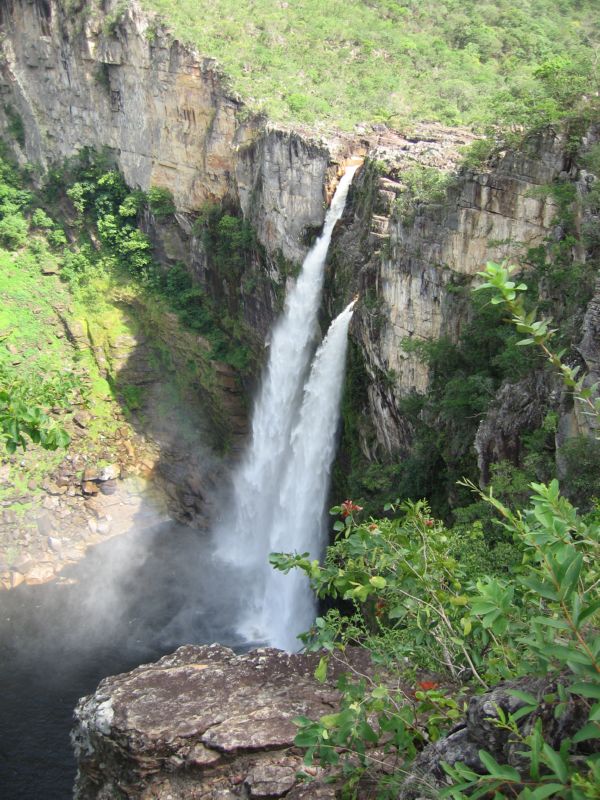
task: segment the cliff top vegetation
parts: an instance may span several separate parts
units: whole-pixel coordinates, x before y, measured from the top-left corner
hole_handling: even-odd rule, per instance
[[[264,110],[274,121],[334,125],[348,129],[361,122],[384,122],[397,127],[417,119],[485,128],[497,124],[517,125],[551,121],[571,110],[583,93],[597,94],[599,78],[600,28],[596,0],[499,0],[493,3],[469,0],[299,0],[280,2],[237,0],[141,0],[144,7],[159,12],[181,40],[195,45],[201,53],[218,58],[235,88],[252,108]]]

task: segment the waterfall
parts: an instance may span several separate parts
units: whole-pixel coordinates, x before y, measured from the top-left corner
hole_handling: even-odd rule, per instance
[[[284,313],[273,329],[267,367],[253,412],[250,444],[233,478],[233,491],[230,509],[216,531],[216,555],[239,570],[239,588],[244,594],[244,619],[242,625],[247,638],[266,638],[272,643],[271,630],[261,627],[269,617],[264,608],[275,598],[265,598],[265,587],[272,579],[268,556],[273,549],[273,533],[276,520],[281,518],[282,489],[290,472],[293,455],[292,438],[301,425],[301,407],[306,405],[308,394],[303,392],[313,350],[323,283],[324,267],[333,229],[344,208],[349,187],[357,167],[349,167],[340,181],[325,220],[323,231],[305,258],[300,275],[287,297]],[[343,317],[347,311],[348,325],[351,314],[350,307],[333,323],[331,333],[344,329]],[[331,425],[332,449],[339,395],[338,391]],[[332,390],[328,382],[323,391]],[[323,446],[322,442],[315,441],[315,447]],[[322,362],[324,342],[319,355]],[[324,496],[318,513],[322,513]],[[280,549],[289,549],[285,543]]]
[[[306,387],[298,421],[292,432],[290,454],[282,482],[279,500],[270,530],[269,547],[270,552],[309,552],[311,559],[320,558],[325,547],[325,532],[324,507],[328,496],[330,468],[335,454],[336,432],[345,368],[348,330],[355,300],[332,323],[327,335],[315,357]],[[295,570],[286,575],[271,569],[265,585],[261,628],[268,632],[270,644],[288,650],[295,650],[298,646],[297,634],[309,628],[315,617],[315,602],[306,576]]]

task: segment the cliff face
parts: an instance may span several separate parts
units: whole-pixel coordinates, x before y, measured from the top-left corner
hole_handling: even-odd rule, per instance
[[[202,245],[190,235],[193,216],[204,204],[225,201],[240,207],[254,225],[269,257],[281,253],[288,261],[299,262],[305,253],[304,230],[322,225],[326,185],[335,171],[333,148],[282,130],[268,130],[263,120],[244,113],[242,102],[230,92],[213,59],[203,58],[170,38],[157,22],[140,11],[135,2],[123,11],[121,4],[107,0],[99,11],[94,4],[80,4],[78,8],[61,0],[9,0],[0,11],[0,25],[4,34],[0,50],[2,107],[0,119],[6,129],[16,117],[22,122],[21,158],[45,168],[75,154],[83,147],[108,148],[129,184],[144,190],[156,185],[171,190],[177,209],[177,225],[166,229],[148,220],[167,257],[192,265],[203,261]],[[266,316],[272,315],[272,307],[265,309]]]
[[[361,305],[354,331],[364,352],[369,379],[369,413],[375,425],[378,447],[390,453],[406,449],[410,436],[398,409],[398,402],[412,391],[426,392],[429,378],[428,367],[402,344],[408,339],[429,340],[445,336],[456,342],[468,316],[464,290],[486,261],[521,256],[527,249],[543,244],[551,231],[557,208],[554,198],[539,190],[557,178],[571,173],[563,138],[550,132],[529,144],[527,152],[505,154],[484,172],[467,172],[452,178],[442,198],[402,211],[401,201],[406,189],[402,176],[408,166],[402,156],[387,159],[383,168],[365,170],[357,185],[353,213],[348,215],[346,230],[338,241],[338,250],[351,253],[355,287],[365,294],[367,302]]]
[[[343,286],[362,293],[363,300],[355,316],[353,331],[364,357],[368,383],[362,411],[369,424],[361,426],[361,449],[368,458],[409,452],[412,436],[411,427],[401,412],[402,400],[412,393],[427,393],[430,377],[428,365],[408,342],[444,338],[457,343],[471,315],[469,293],[475,274],[490,260],[523,263],[530,248],[546,251],[568,240],[568,246],[562,245],[562,258],[579,265],[596,256],[587,249],[581,232],[591,224],[586,196],[595,180],[577,166],[564,134],[550,130],[530,139],[520,152],[503,152],[479,169],[449,175],[445,186],[420,202],[410,202],[410,171],[415,165],[404,147],[373,155],[355,183],[343,230],[337,238],[331,282],[331,311]],[[559,411],[558,447],[570,436],[589,433],[589,418],[562,396],[559,384],[538,372],[518,384],[504,384],[483,419],[475,442],[481,475],[486,481],[490,463],[506,459],[519,462],[521,434],[540,426],[550,406]],[[592,300],[587,310],[580,306],[571,320],[573,353],[592,382],[597,370],[596,325],[597,301]],[[584,152],[598,140],[598,130],[592,126],[581,141]],[[564,187],[573,197],[566,211],[552,187]],[[564,230],[561,216],[571,219],[572,232]]]
[[[165,264],[182,261],[231,306],[231,292],[245,322],[264,340],[284,290],[290,263],[298,265],[306,251],[309,235],[322,224],[326,202],[336,173],[350,153],[368,154],[374,166],[359,173],[337,245],[330,277],[330,312],[358,288],[364,295],[351,332],[362,351],[369,381],[366,411],[375,429],[375,442],[362,442],[365,454],[405,452],[410,442],[410,429],[399,411],[399,401],[412,391],[425,392],[429,379],[428,368],[402,346],[404,339],[458,338],[468,314],[463,290],[486,260],[517,256],[552,235],[557,208],[552,196],[539,190],[559,177],[576,179],[564,139],[550,131],[518,153],[504,153],[480,172],[466,172],[453,179],[440,200],[419,204],[408,213],[401,211],[405,172],[419,163],[452,173],[462,147],[474,138],[465,132],[420,124],[404,137],[375,129],[362,137],[317,140],[306,133],[270,129],[265,121],[248,113],[240,99],[232,94],[214,59],[203,58],[171,38],[155,19],[141,12],[135,2],[123,10],[122,4],[107,0],[100,6],[68,3],[64,0],[9,0],[0,9],[3,36],[0,46],[0,124],[9,130],[17,118],[23,122],[20,157],[46,168],[85,147],[108,148],[129,184],[144,189],[156,184],[172,191],[178,213],[167,223],[149,215],[143,222]],[[239,286],[226,286],[212,275],[202,240],[194,233],[194,218],[206,203],[221,203],[239,208],[254,227],[265,253]],[[587,317],[582,354],[594,336],[594,308]],[[572,415],[567,427],[581,428],[581,421]]]

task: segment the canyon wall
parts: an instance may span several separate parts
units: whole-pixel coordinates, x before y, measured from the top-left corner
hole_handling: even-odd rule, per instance
[[[585,214],[581,201],[590,185],[588,176],[575,165],[564,134],[550,129],[530,139],[520,152],[503,152],[476,170],[463,169],[449,177],[445,188],[432,200],[408,205],[404,199],[410,192],[402,176],[415,165],[411,152],[373,149],[369,163],[358,177],[333,258],[335,273],[331,280],[332,309],[341,302],[336,297],[345,285],[365,298],[356,311],[353,333],[360,344],[369,381],[365,411],[375,429],[375,440],[360,442],[366,456],[408,452],[412,433],[400,410],[401,401],[413,392],[425,394],[429,383],[429,367],[410,345],[410,340],[435,340],[443,336],[456,343],[470,316],[469,294],[475,277],[488,260],[522,263],[527,251],[567,237],[559,222],[559,206],[549,187],[558,180],[575,185],[577,199],[573,206],[576,228],[581,231]],[[543,418],[544,404],[554,387],[546,378],[535,379],[514,392],[512,386],[502,389],[490,418],[483,421],[480,439],[480,466],[485,473],[490,461],[510,457],[510,446],[492,441],[504,424],[507,438],[518,438],[521,430],[536,428]],[[592,375],[597,369],[597,354],[590,331],[596,329],[597,297],[578,321],[582,337],[578,352],[583,365]],[[588,430],[580,412],[564,406],[560,425],[574,436]],[[586,262],[586,252],[579,235],[571,246],[572,261]],[[584,139],[584,147],[598,140],[598,129],[592,128]],[[432,163],[421,157],[420,164]]]
[[[304,233],[323,223],[327,186],[337,171],[335,152],[343,143],[327,143],[268,127],[263,119],[248,113],[240,99],[230,91],[214,59],[202,57],[171,38],[156,19],[143,13],[135,2],[123,10],[123,4],[112,2],[73,5],[62,0],[10,0],[0,8],[2,39],[0,50],[0,123],[6,132],[17,118],[23,134],[18,151],[19,158],[45,170],[87,147],[108,150],[130,186],[146,190],[153,185],[172,191],[177,211],[174,224],[166,226],[147,221],[167,260],[179,260],[197,268],[201,277],[204,258],[201,242],[191,234],[194,215],[207,203],[224,203],[240,208],[256,229],[267,254],[267,267],[275,281],[283,280],[277,272],[277,255],[297,264],[307,250]],[[267,328],[276,303],[273,291],[263,301],[261,328]]]
[[[356,312],[352,334],[360,348],[369,378],[367,412],[375,429],[375,441],[361,443],[366,456],[406,452],[412,435],[398,404],[411,391],[425,392],[429,369],[402,345],[405,339],[458,338],[468,316],[465,288],[486,260],[516,257],[555,234],[556,202],[540,189],[558,178],[578,180],[563,136],[551,130],[531,141],[523,151],[502,153],[480,170],[455,174],[461,147],[474,139],[469,132],[422,124],[400,136],[376,125],[357,136],[317,137],[309,133],[274,128],[249,111],[231,90],[214,59],[204,58],[170,37],[157,19],[142,12],[135,2],[126,7],[111,0],[98,4],[75,4],[60,0],[10,0],[1,7],[0,84],[0,124],[8,132],[17,117],[22,121],[22,140],[16,150],[21,159],[46,168],[76,153],[81,147],[108,148],[131,187],[161,186],[172,192],[178,212],[167,222],[148,216],[143,222],[165,264],[183,261],[206,284],[212,281],[202,239],[194,234],[194,220],[206,203],[224,203],[240,209],[255,229],[264,254],[251,268],[253,280],[240,282],[240,315],[262,342],[279,306],[288,276],[305,254],[311,235],[320,227],[333,181],[350,154],[368,155],[370,165],[359,174],[337,241],[329,282],[329,312],[342,305],[353,291],[360,290],[364,301]],[[402,175],[417,164],[434,167],[454,176],[441,200],[418,205],[408,214],[399,211],[405,188]],[[564,430],[580,430],[584,422],[572,414]],[[586,327],[589,344],[593,308]]]

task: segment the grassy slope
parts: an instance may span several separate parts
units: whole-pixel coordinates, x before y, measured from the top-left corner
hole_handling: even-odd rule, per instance
[[[114,405],[108,384],[100,375],[90,351],[79,351],[68,341],[56,312],[57,307],[72,324],[82,324],[67,287],[55,276],[42,276],[36,258],[26,249],[17,252],[0,249],[0,294],[3,300],[0,312],[0,356],[3,366],[1,383],[11,384],[11,379],[29,387],[33,402],[38,403],[45,411],[54,410],[52,417],[72,430],[69,413],[84,408],[92,413],[87,440],[78,442],[78,451],[93,448],[95,439],[115,428]],[[47,451],[32,445],[25,452],[19,451],[7,461],[11,464],[9,478],[0,485],[0,500],[8,500],[21,494],[38,495],[41,481],[65,458],[65,450]],[[31,502],[4,506],[18,516],[28,514],[32,507]]]
[[[486,124],[495,120],[505,106],[508,111],[513,97],[539,94],[540,86],[533,74],[536,67],[554,57],[566,57],[577,63],[576,71],[588,77],[593,45],[600,39],[596,0],[499,0],[493,3],[465,0],[300,0],[277,2],[270,0],[142,0],[147,8],[159,11],[182,40],[194,43],[202,53],[218,58],[241,95],[276,120],[332,124],[348,128],[359,122],[379,120],[397,124],[418,118],[449,123]],[[512,97],[497,97],[508,88]]]

